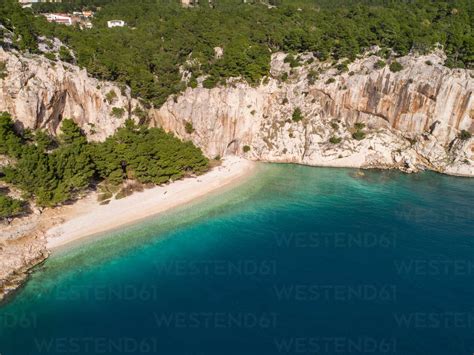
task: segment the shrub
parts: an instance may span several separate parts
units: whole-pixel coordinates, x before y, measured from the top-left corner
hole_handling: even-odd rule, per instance
[[[191,122],[190,123],[189,121],[185,123],[185,132],[188,134],[192,134],[195,130]]]
[[[246,153],[250,151],[251,150],[250,146],[246,145],[244,145],[243,148],[243,152]]]
[[[111,104],[114,102],[117,97],[117,95],[115,91],[114,90],[110,90],[106,95],[105,97],[108,103]]]
[[[355,122],[354,128],[355,126],[356,130],[363,130],[361,129],[365,128],[365,124],[363,123],[357,122],[356,124]]]
[[[4,61],[0,61],[0,79],[4,79],[6,78],[8,74],[6,68],[6,63]]]
[[[219,79],[212,76],[210,76],[204,80],[203,83],[203,87],[209,89],[211,89],[217,86]]]
[[[338,130],[339,129],[339,125],[335,122],[331,122],[330,126],[331,124],[331,126],[334,130]]]
[[[342,140],[342,138],[334,136],[332,136],[329,140],[329,142],[333,144],[337,144],[341,142]]]
[[[341,63],[336,66],[336,69],[341,72],[347,72],[349,71],[348,64],[346,63]]]
[[[45,57],[50,60],[52,61],[56,61],[56,55],[54,53],[48,52],[49,53],[45,53],[44,56]]]
[[[144,123],[148,117],[147,112],[143,110],[140,106],[136,106],[134,110],[132,111],[133,115],[134,115],[138,118],[139,118],[140,123]]]
[[[197,79],[193,76],[188,82],[188,86],[192,88],[196,88],[198,85]]]
[[[122,118],[125,113],[125,110],[123,108],[117,107],[113,107],[111,113],[113,117],[118,118]]]
[[[26,208],[24,201],[19,200],[11,198],[11,197],[3,195],[0,195],[0,220],[5,218],[9,218],[17,216],[25,212]]]
[[[318,78],[318,73],[314,70],[310,70],[307,76],[308,82],[311,85],[313,85]]]
[[[114,196],[113,195],[112,193],[107,191],[107,192],[100,193],[97,197],[97,201],[99,202],[102,202],[110,199]]]
[[[472,135],[469,131],[463,130],[459,133],[459,139],[464,140],[462,141],[470,139],[472,136]]]
[[[365,133],[363,131],[359,130],[358,130],[352,134],[352,137],[357,140],[363,140],[365,137]]]
[[[301,109],[298,106],[293,112],[292,116],[292,120],[295,122],[298,122],[304,119]]]
[[[336,81],[335,78],[329,78],[325,83],[325,84],[329,84],[328,85],[335,82]]]
[[[433,64],[434,63],[430,60],[426,60],[428,61],[425,61],[425,64],[429,66],[432,66]]]
[[[376,53],[376,55],[381,57],[387,59],[389,58],[391,54],[391,50],[387,48],[384,48],[380,50]]]
[[[378,60],[374,65],[374,68],[377,69],[381,69],[385,67],[386,66],[386,62],[382,60]]]
[[[389,69],[393,72],[398,72],[404,69],[403,68],[403,67],[399,62],[395,61],[391,63]]]
[[[62,45],[59,51],[59,56],[60,60],[66,62],[71,63],[75,60],[74,59],[69,49],[63,46]]]
[[[290,67],[293,68],[300,66],[301,64],[298,57],[296,57],[292,54],[288,54],[285,58],[284,61],[285,63],[289,63]]]

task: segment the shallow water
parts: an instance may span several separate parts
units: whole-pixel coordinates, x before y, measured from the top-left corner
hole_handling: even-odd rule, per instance
[[[32,275],[31,279],[12,301],[0,308],[0,355],[27,354],[279,354],[473,354],[474,347],[474,180],[444,176],[432,173],[408,175],[390,171],[365,171],[361,177],[356,170],[316,168],[290,165],[262,165],[258,173],[243,184],[181,208],[54,255]]]

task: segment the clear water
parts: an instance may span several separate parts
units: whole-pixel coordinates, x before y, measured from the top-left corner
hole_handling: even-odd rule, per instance
[[[155,218],[53,256],[33,274],[26,286],[8,303],[0,307],[0,355],[55,354],[425,354],[474,354],[474,180],[431,174],[406,175],[396,172],[365,171],[361,176],[356,170],[312,168],[292,165],[262,165],[258,173],[242,185],[209,197],[192,205]]]

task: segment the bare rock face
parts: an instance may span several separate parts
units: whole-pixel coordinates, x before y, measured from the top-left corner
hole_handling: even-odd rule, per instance
[[[46,248],[46,243],[43,234],[32,228],[27,228],[30,226],[20,226],[25,229],[31,229],[30,234],[19,237],[14,237],[6,238],[0,235],[0,302],[9,294],[14,291],[27,279],[32,268],[43,261],[49,256],[49,252]]]
[[[234,154],[257,160],[327,166],[398,168],[407,171],[429,169],[450,174],[474,176],[474,138],[463,140],[457,138],[462,129],[474,133],[474,71],[445,68],[443,54],[439,52],[426,56],[407,56],[397,60],[404,68],[395,74],[387,66],[378,69],[376,56],[367,56],[348,65],[347,71],[319,61],[310,54],[300,54],[301,66],[292,69],[285,61],[286,53],[273,54],[270,78],[257,87],[253,87],[236,79],[228,81],[228,85],[212,89],[188,88],[181,96],[171,98],[159,109],[150,110],[151,125],[159,126],[195,143],[210,157]],[[13,52],[0,49],[0,63],[6,63],[6,70],[0,77],[0,111],[9,111],[17,121],[18,126],[33,129],[44,128],[57,135],[62,118],[72,118],[86,133],[91,140],[103,140],[124,124],[126,118],[139,119],[133,115],[135,108],[140,107],[138,101],[131,98],[129,89],[88,77],[87,72],[69,64],[54,62],[40,56],[25,57]],[[358,130],[364,133],[361,140],[354,139],[352,134]],[[292,119],[296,108],[301,110],[301,120]]]
[[[257,160],[301,163],[310,165],[329,166],[396,168],[407,171],[426,169],[457,175],[474,176],[474,138],[461,141],[458,137],[461,130],[474,132],[474,72],[467,70],[452,70],[441,65],[444,61],[440,52],[426,56],[406,56],[398,60],[404,70],[394,73],[388,67],[377,69],[375,63],[381,58],[368,56],[349,65],[348,70],[342,72],[326,63],[319,62],[310,55],[302,55],[301,59],[307,63],[292,69],[284,62],[285,54],[279,53],[272,57],[272,77],[257,88],[235,80],[224,87],[187,89],[178,99],[169,99],[160,110],[153,110],[153,123],[194,142],[210,157],[236,154]],[[357,140],[351,136],[358,129],[365,134],[365,139]],[[302,119],[296,122],[292,115],[298,107],[302,113]],[[187,134],[186,125],[191,124],[195,132]]]
[[[0,111],[10,112],[20,128],[41,129],[46,129],[53,134],[57,134],[62,118],[71,118],[83,129],[91,140],[102,140],[114,133],[117,128],[123,125],[126,118],[131,117],[131,112],[138,106],[138,102],[131,98],[129,89],[122,90],[113,83],[100,81],[89,77],[86,71],[75,66],[60,62],[54,62],[40,56],[31,56],[27,57],[11,51],[5,51],[0,48],[0,63],[5,63],[6,67],[3,80],[0,75]],[[116,107],[115,114],[111,111]]]

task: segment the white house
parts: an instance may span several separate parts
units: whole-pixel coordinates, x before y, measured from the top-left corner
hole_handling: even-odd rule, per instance
[[[73,24],[73,22],[72,17],[65,14],[56,14],[52,13],[50,14],[46,14],[45,16],[47,20],[47,21],[62,24],[68,25],[68,26]]]
[[[107,24],[108,28],[119,27],[123,27],[127,24],[122,20],[110,20],[112,21],[107,21]]]

